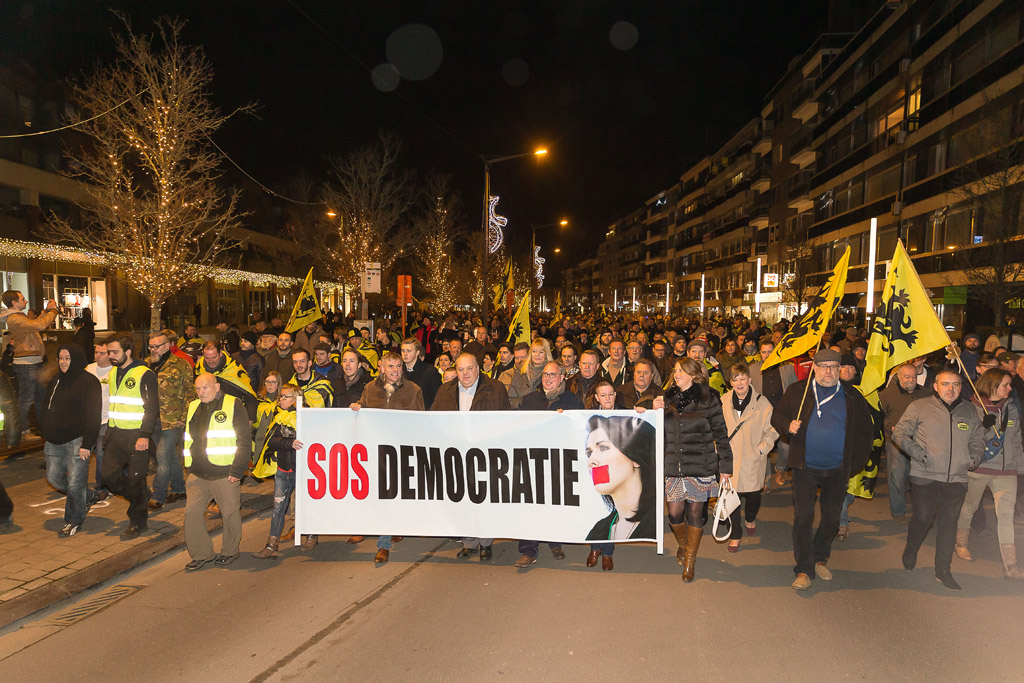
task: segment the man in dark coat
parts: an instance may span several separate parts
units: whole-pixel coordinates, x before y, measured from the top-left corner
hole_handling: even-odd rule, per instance
[[[333,405],[337,407],[348,407],[353,403],[358,402],[367,383],[372,380],[369,374],[360,364],[362,356],[349,347],[342,354],[341,368],[343,376],[336,386]]]
[[[404,374],[406,378],[418,385],[421,389],[426,410],[430,410],[441,381],[440,375],[434,367],[425,361],[425,355],[421,343],[416,338],[407,338],[402,341],[400,349],[404,367]]]
[[[776,431],[790,436],[789,466],[793,472],[794,523],[792,533],[794,549],[796,578],[792,585],[795,590],[807,590],[816,576],[827,581],[833,578],[827,566],[832,542],[838,531],[840,515],[850,477],[863,469],[871,452],[875,431],[869,405],[856,388],[839,381],[840,353],[826,348],[815,355],[812,378],[789,386],[773,413],[772,424]],[[821,521],[812,538],[814,502],[820,488]]]
[[[634,364],[633,377],[631,381],[616,390],[616,408],[631,409],[637,406],[645,408],[653,408],[653,398],[664,395],[664,391],[655,381],[655,370],[654,365],[651,361],[641,357]]]
[[[454,362],[458,381],[450,381],[440,387],[436,394],[431,410],[436,411],[460,411],[507,410],[511,409],[507,391],[501,382],[481,374],[475,355],[463,352]],[[474,555],[479,547],[481,561],[491,560],[493,538],[464,537],[462,541],[463,547],[456,555],[460,558],[467,558]]]

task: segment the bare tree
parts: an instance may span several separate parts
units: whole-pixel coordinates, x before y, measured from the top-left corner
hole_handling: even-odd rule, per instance
[[[808,242],[806,230],[795,227],[786,231],[785,242],[787,246],[785,263],[780,283],[780,291],[784,302],[796,307],[798,314],[802,312],[809,299],[820,287],[813,282],[812,274],[817,270],[813,250]]]
[[[423,214],[417,224],[417,238],[420,244],[416,249],[417,269],[421,285],[434,296],[429,304],[430,310],[435,313],[443,313],[452,309],[458,302],[456,281],[452,263],[459,263],[459,256],[455,252],[459,242],[465,239],[465,226],[461,219],[458,198],[450,189],[450,176],[433,174],[427,178],[423,192]]]
[[[398,168],[400,142],[393,136],[382,134],[377,144],[364,147],[344,157],[332,160],[334,178],[324,187],[324,197],[331,212],[336,214],[336,219],[314,243],[325,251],[324,255],[329,259],[331,273],[355,291],[361,291],[360,276],[366,262],[380,262],[384,279],[390,279],[392,268],[399,257],[414,246],[412,231],[400,229],[400,224],[414,200],[411,174]]]
[[[90,200],[81,202],[82,226],[53,216],[44,230],[47,237],[101,253],[115,271],[150,302],[152,330],[160,327],[160,307],[171,295],[207,277],[210,267],[223,263],[224,250],[234,244],[225,234],[240,224],[236,192],[226,193],[219,187],[219,156],[213,152],[209,137],[227,120],[210,102],[208,89],[214,73],[201,48],[180,43],[184,21],[163,18],[156,21],[154,35],[136,34],[124,17],[125,35],[116,37],[117,58],[112,65],[101,68],[74,88],[73,99],[79,110],[78,129],[89,137],[89,144],[79,150],[70,150],[71,176],[85,182]]]
[[[1024,111],[1020,105],[1002,104],[993,99],[984,104],[990,115],[963,133],[960,142],[961,149],[951,148],[952,161],[967,158],[955,177],[960,186],[953,192],[957,199],[970,207],[969,224],[975,230],[963,230],[970,244],[955,251],[957,268],[962,269],[966,281],[994,313],[994,324],[1001,329],[1006,323],[1005,311],[1009,300],[1024,298],[1024,235],[1022,229],[1022,203],[1024,199]]]

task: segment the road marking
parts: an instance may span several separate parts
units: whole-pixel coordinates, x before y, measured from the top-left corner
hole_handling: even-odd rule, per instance
[[[270,667],[251,679],[252,683],[261,683],[267,680],[301,655],[322,641],[342,626],[359,611],[371,604],[396,585],[410,573],[428,560],[449,542],[446,539],[430,550],[425,555],[368,596],[357,602],[333,621],[294,650],[277,661]]]

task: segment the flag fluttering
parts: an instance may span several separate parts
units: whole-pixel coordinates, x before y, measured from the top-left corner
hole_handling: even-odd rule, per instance
[[[493,302],[493,308],[496,310],[501,310],[505,302],[506,298],[508,292],[514,291],[514,283],[513,279],[511,258],[509,258],[502,275],[498,283],[491,288],[494,293]]]
[[[286,328],[287,332],[292,333],[313,322],[324,318],[313,284],[312,275],[313,270],[311,267],[306,277]]]
[[[794,322],[789,331],[782,339],[762,365],[762,371],[786,361],[800,356],[818,345],[836,308],[843,297],[847,277],[850,254],[849,245],[828,279],[817,293],[809,299],[807,311]]]
[[[509,327],[509,332],[508,341],[515,343],[523,342],[529,344],[531,341],[531,331],[529,318],[530,292],[528,291],[523,298],[518,307]]]

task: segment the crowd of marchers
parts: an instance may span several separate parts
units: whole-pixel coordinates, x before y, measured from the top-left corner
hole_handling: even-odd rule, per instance
[[[279,319],[259,320],[245,330],[223,323],[206,339],[193,326],[152,331],[141,348],[132,334],[117,332],[102,340],[78,333],[49,360],[39,333],[53,324],[55,305],[30,318],[23,294],[8,290],[0,312],[9,332],[1,392],[9,444],[24,436],[43,438],[47,480],[67,497],[61,538],[87,530],[89,506],[112,495],[128,501],[124,540],[146,533],[149,516],[184,500],[188,571],[236,560],[241,539],[240,486],[243,478],[274,479],[274,504],[269,537],[255,558],[277,558],[280,544],[295,537],[288,520],[296,469],[296,406],[450,411],[537,410],[664,410],[664,505],[685,582],[692,581],[709,511],[727,479],[743,503],[732,514],[728,552],[740,552],[744,535],[755,536],[762,497],[792,482],[794,589],[807,590],[815,579],[830,581],[832,544],[850,537],[849,508],[856,498],[851,479],[884,469],[891,517],[908,526],[902,566],[913,571],[925,536],[935,527],[934,577],[950,590],[960,588],[951,571],[954,557],[970,562],[970,531],[985,527],[985,491],[992,494],[1004,576],[1019,579],[1013,523],[1024,519],[1024,448],[1021,437],[1024,361],[996,339],[964,334],[958,364],[941,353],[894,368],[875,408],[856,390],[866,363],[867,330],[838,326],[815,351],[767,368],[762,367],[789,327],[784,319],[771,327],[739,315],[665,317],[594,313],[533,320],[530,341],[507,341],[508,316],[496,314],[483,321],[465,312],[435,317],[413,312],[404,336],[387,319],[376,320],[372,332],[335,312],[290,334]],[[464,538],[457,558],[491,560],[494,538]],[[615,543],[592,542],[586,565],[612,571]],[[519,569],[537,563],[541,540],[518,540]],[[610,437],[589,459],[630,458],[629,450]],[[0,483],[0,533],[13,527],[14,505]],[[224,530],[220,552],[216,554],[204,518],[220,512]],[[378,536],[375,563],[386,563],[399,536]],[[617,510],[624,523],[638,523],[641,510]],[[547,544],[555,561],[566,557],[561,544]],[[302,551],[313,551],[317,536],[300,538]]]

